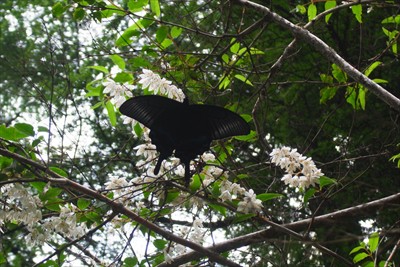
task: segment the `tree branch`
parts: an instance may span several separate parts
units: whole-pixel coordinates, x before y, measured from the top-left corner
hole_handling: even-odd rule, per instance
[[[270,228],[235,238],[226,241],[206,248],[221,253],[227,251],[254,244],[267,241],[272,238],[276,238],[294,231],[298,232],[303,230],[307,230],[312,223],[312,228],[324,226],[330,226],[335,223],[337,223],[346,218],[350,218],[352,219],[365,217],[366,215],[370,215],[370,211],[376,212],[379,209],[393,203],[399,205],[400,201],[400,193],[398,193],[387,197],[373,201],[320,216],[291,223],[280,225],[278,227],[273,223],[269,221]],[[174,259],[173,264],[162,263],[158,267],[174,266],[195,260],[202,256],[197,252],[191,252],[175,258]],[[341,262],[349,265],[350,262],[338,255]],[[285,232],[281,229],[286,228]],[[314,245],[312,241],[310,245]]]
[[[303,40],[312,46],[326,58],[337,65],[345,72],[357,82],[361,84],[368,89],[384,102],[394,109],[400,112],[400,99],[395,96],[360,72],[339,55],[338,53],[319,38],[307,30],[294,24],[286,19],[271,11],[266,7],[250,1],[244,0],[231,0],[243,6],[249,7],[263,13],[267,17],[275,22],[282,27],[289,30],[295,37]]]

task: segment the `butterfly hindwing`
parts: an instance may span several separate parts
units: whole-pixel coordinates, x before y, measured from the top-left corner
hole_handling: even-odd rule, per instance
[[[198,114],[207,125],[204,125],[204,127],[208,127],[211,139],[216,140],[232,136],[241,135],[246,135],[250,133],[250,128],[246,121],[242,117],[235,113],[227,109],[221,107],[209,105],[191,105],[190,108],[193,113]]]

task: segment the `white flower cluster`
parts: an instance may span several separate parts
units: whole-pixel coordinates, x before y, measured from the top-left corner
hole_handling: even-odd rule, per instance
[[[138,193],[142,188],[141,184],[142,180],[138,178],[133,179],[129,181],[122,177],[111,177],[110,181],[106,183],[106,190],[112,190],[113,194],[113,200],[119,203],[123,204],[127,207],[134,210],[135,212],[139,210],[143,207],[143,203],[137,200],[139,193]]]
[[[27,190],[27,189],[20,184],[19,183],[6,185],[1,187],[0,196],[2,200],[2,208],[0,211],[0,226],[7,222],[13,221],[17,223],[23,223],[27,225],[32,225],[39,222],[42,218],[42,214],[40,210],[42,203],[40,199],[36,196],[32,196]]]
[[[179,233],[179,236],[195,243],[202,245],[204,241],[206,231],[203,227],[203,221],[200,219],[195,219],[193,222],[191,227],[182,226]],[[187,247],[180,244],[173,243],[164,250],[165,262],[169,263],[173,263],[173,257],[179,256],[184,254],[188,252],[189,250]],[[193,266],[191,265],[179,265],[182,266]]]
[[[135,89],[134,88],[134,86],[130,84],[126,83],[122,84],[117,83],[111,79],[107,79],[107,80],[102,83],[105,87],[105,88],[102,93],[108,94],[112,97],[111,99],[111,103],[112,103],[118,108],[126,101],[126,97],[124,96],[133,97],[131,90]]]
[[[238,203],[237,211],[245,213],[255,213],[261,211],[263,207],[262,201],[256,198],[256,195],[252,189],[248,191],[236,183],[233,183],[227,180],[223,180],[221,184],[220,189],[221,194],[219,197],[223,202],[227,201],[231,201],[236,198],[243,197],[243,200]]]
[[[304,156],[297,152],[297,149],[293,149],[289,147],[284,147],[280,148],[275,148],[270,154],[272,164],[273,163],[281,168],[287,172],[281,179],[285,184],[289,184],[291,186],[305,189],[312,185],[313,187],[318,182],[320,177],[324,175],[316,166],[312,159]]]
[[[169,81],[164,78],[162,78],[157,74],[147,69],[143,69],[143,73],[139,75],[140,79],[138,82],[142,84],[143,88],[147,88],[151,91],[152,91],[156,94],[166,95],[169,98],[174,99],[180,102],[184,102],[185,96],[182,90],[171,84],[171,81]]]
[[[78,210],[78,208],[72,204],[67,204],[63,206],[62,205],[59,216],[50,217],[44,220],[40,226],[32,227],[26,227],[30,232],[26,238],[26,241],[31,244],[40,244],[45,240],[50,240],[53,234],[57,233],[61,234],[65,237],[73,239],[79,238],[83,236],[88,230],[86,225],[77,223],[76,213]]]
[[[37,196],[33,196],[25,187],[20,184],[11,184],[2,187],[0,192],[3,205],[0,211],[0,225],[4,224],[4,222],[10,221],[24,224],[29,233],[26,237],[26,242],[31,245],[41,245],[52,238],[55,233],[60,233],[69,238],[78,238],[84,235],[87,231],[86,226],[78,224],[75,216],[76,207],[72,205],[62,207],[59,216],[55,216],[44,219],[42,219],[42,214],[40,209],[42,206],[42,202]]]

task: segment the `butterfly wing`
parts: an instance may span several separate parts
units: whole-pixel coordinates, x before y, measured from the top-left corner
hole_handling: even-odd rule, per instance
[[[181,112],[188,106],[174,100],[155,95],[149,95],[147,96],[140,96],[129,99],[122,104],[119,110],[123,114],[138,121],[150,129],[150,137],[157,150],[160,154],[159,158],[154,170],[154,174],[158,174],[163,160],[168,158],[176,147],[177,139],[177,131],[179,131],[179,118],[178,114],[186,114],[186,112]]]
[[[216,140],[232,136],[241,135],[246,135],[250,133],[250,128],[248,124],[242,117],[235,113],[227,109],[221,107],[209,105],[191,105],[190,108],[195,117],[196,117],[205,124],[207,124],[202,127],[206,127],[211,138],[211,139]]]
[[[162,115],[166,113],[173,113],[172,111],[181,109],[184,104],[174,100],[164,97],[156,95],[149,95],[147,96],[140,96],[129,99],[123,103],[119,109],[121,113],[125,115],[138,121],[147,127],[151,129],[157,124],[157,122]]]

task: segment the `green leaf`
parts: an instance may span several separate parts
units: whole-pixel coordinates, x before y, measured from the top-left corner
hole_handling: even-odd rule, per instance
[[[13,161],[13,159],[2,156],[0,156],[0,170],[7,168],[7,167],[11,166],[11,165]]]
[[[250,122],[253,118],[251,115],[247,114],[240,114],[240,115],[246,122]]]
[[[193,192],[197,191],[201,186],[201,180],[205,179],[203,178],[205,177],[201,177],[199,174],[195,174],[197,175],[194,175],[192,180],[190,184],[190,190]]]
[[[352,13],[356,16],[355,17],[359,23],[362,23],[362,5],[360,4],[356,5],[351,6]]]
[[[164,26],[161,26],[157,29],[156,34],[156,39],[158,43],[162,43],[167,36],[169,30],[168,27]]]
[[[67,171],[66,173],[64,170],[63,170],[57,167],[49,167],[50,170],[60,175],[60,176],[67,177],[68,177]]]
[[[56,198],[63,190],[60,188],[49,188],[44,194],[41,198],[43,200],[54,200],[54,198]]]
[[[133,267],[138,266],[138,259],[135,257],[129,257],[125,258],[123,263],[123,267]]]
[[[168,241],[161,239],[156,239],[153,241],[153,245],[159,250],[163,250],[168,243]]]
[[[310,4],[307,10],[308,20],[310,21],[314,19],[316,17],[317,13],[317,8],[315,4]]]
[[[110,121],[111,125],[115,127],[116,125],[116,114],[114,105],[108,100],[106,103],[106,107]]]
[[[117,73],[114,79],[115,82],[120,83],[131,82],[133,79],[133,77],[131,73],[124,72],[121,72]]]
[[[388,81],[383,79],[375,78],[377,79],[373,79],[374,82],[379,84],[384,83],[388,83]]]
[[[364,263],[363,262],[362,267],[375,267],[375,266],[374,262],[370,261]]]
[[[92,211],[93,212],[89,212],[85,214],[85,217],[91,221],[93,222],[100,223],[102,222],[102,217],[99,213]]]
[[[209,203],[208,206],[215,211],[219,212],[221,214],[225,217],[226,215],[226,208],[222,206],[215,204],[213,204]]]
[[[354,87],[348,86],[346,89],[346,102],[347,102],[352,105],[353,109],[357,109],[356,97],[357,97],[356,91]]]
[[[363,249],[365,249],[365,247],[363,246],[358,246],[354,248],[350,251],[349,255],[350,255]]]
[[[132,65],[132,67],[139,68],[148,68],[152,66],[152,65],[147,59],[139,57],[135,57],[129,60],[129,61]]]
[[[307,11],[305,7],[303,6],[305,5],[297,5],[296,8],[296,12],[300,13],[301,14],[306,14]]]
[[[228,55],[227,54],[223,54],[222,56],[222,60],[227,64],[229,64],[229,62],[230,60]]]
[[[220,80],[219,89],[225,89],[230,85],[231,81],[229,77],[227,76],[223,76]]]
[[[142,136],[143,130],[139,123],[136,123],[133,128],[134,131],[137,136],[140,137]]]
[[[383,22],[380,23],[384,24],[387,24],[394,23],[398,25],[400,24],[400,15],[395,15],[397,16],[391,16],[381,21]]]
[[[114,64],[118,66],[121,70],[125,70],[125,63],[123,59],[123,58],[118,55],[114,54],[109,56],[111,60],[112,60]]]
[[[122,46],[120,47],[126,46],[132,43],[131,37],[135,36],[139,36],[141,32],[147,28],[154,23],[154,22],[148,19],[140,19],[136,21],[135,20],[134,24],[127,28],[122,34],[116,41],[116,46]]]
[[[161,47],[164,49],[168,47],[173,44],[173,41],[170,39],[166,38],[166,40],[165,38],[161,44]]]
[[[364,72],[364,73],[368,78],[369,76],[375,68],[376,68],[383,63],[379,61],[376,61],[372,63]]]
[[[59,212],[61,210],[60,205],[60,203],[63,201],[60,199],[56,199],[56,200],[55,202],[53,198],[53,200],[54,202],[47,203],[45,204],[45,208],[46,208],[51,211]]]
[[[42,126],[38,126],[38,132],[49,132],[49,129],[46,127]]]
[[[103,72],[107,74],[109,73],[108,69],[106,67],[102,66],[88,66],[88,68],[89,68]]]
[[[263,194],[259,194],[255,197],[258,199],[262,201],[267,201],[275,198],[282,197],[284,196],[282,194],[274,193],[261,193]]]
[[[321,176],[318,181],[319,182],[320,188],[322,188],[329,185],[334,184],[338,183],[337,182],[336,180],[325,176]]]
[[[333,87],[327,86],[329,87],[325,87],[320,90],[320,103],[323,104],[327,102],[327,101],[331,99],[336,95],[338,89],[337,87]]]
[[[255,131],[251,130],[251,132],[247,135],[235,136],[234,139],[247,142],[251,142],[255,140],[256,140],[257,136],[257,133]]]
[[[30,185],[34,188],[40,193],[42,193],[46,185],[46,183],[44,182],[30,182]]]
[[[230,50],[232,53],[237,54],[240,48],[240,43],[236,42],[232,45],[231,44]]]
[[[169,191],[168,190],[167,195],[165,199],[165,204],[170,203],[177,198],[180,194],[178,191]]]
[[[92,202],[88,199],[83,198],[79,198],[77,202],[77,207],[82,210],[86,209],[91,203]]]
[[[365,110],[366,100],[366,91],[364,87],[360,86],[358,93],[357,100],[360,105],[360,107],[364,110]]]
[[[159,1],[157,0],[150,0],[150,8],[153,13],[154,13],[156,17],[159,17],[161,13],[160,8]]]
[[[354,258],[353,257],[353,262],[355,263],[359,262],[368,257],[370,256],[366,253],[365,252],[361,252],[361,253],[356,254]]]
[[[329,0],[325,2],[325,11],[333,8],[336,7],[336,1],[329,1]],[[332,14],[331,12],[330,14],[326,15],[325,18],[325,22],[328,23],[330,18]]]
[[[102,100],[101,102],[99,102],[95,104],[90,108],[93,109],[93,110],[103,105],[103,104]]]
[[[0,125],[0,137],[7,140],[12,141],[17,141],[21,139],[29,136],[29,135],[18,130],[14,127],[10,126],[11,127],[7,127],[4,125]]]
[[[0,253],[0,264],[2,264],[7,262],[6,259],[5,255],[1,252]]]
[[[253,86],[253,85],[247,78],[240,74],[237,74],[233,76],[235,77],[235,78],[241,81],[246,83],[247,84],[251,86]]]
[[[76,21],[80,21],[83,20],[84,16],[85,18],[86,13],[84,9],[83,8],[79,8],[79,7],[75,9],[73,13],[73,17]]]
[[[25,123],[16,123],[14,126],[18,131],[28,136],[34,136],[35,134],[33,126],[29,124]]]
[[[340,67],[335,64],[332,64],[332,74],[335,79],[339,82],[343,83],[347,82],[347,74],[340,69]]]
[[[182,28],[174,26],[171,29],[170,33],[172,38],[176,38],[180,36],[182,32]]]
[[[313,196],[314,196],[314,195],[317,190],[315,188],[311,188],[307,190],[304,195],[303,202],[304,203],[308,203],[309,199]]]
[[[114,15],[115,14],[121,16],[122,16],[126,15],[125,11],[113,5],[107,5],[106,7],[101,10],[100,15],[99,21],[101,21],[101,18],[108,18]]]
[[[128,5],[127,3],[129,11],[131,11],[133,13],[142,11],[144,7],[145,6],[147,5],[149,0],[129,0]]]
[[[63,5],[61,2],[57,2],[52,8],[52,12],[53,16],[57,18],[61,17],[62,14],[66,11],[66,7],[64,6]]]
[[[234,217],[233,223],[237,223],[245,221],[251,218],[257,216],[254,214],[243,214],[237,213],[235,219]]]
[[[379,233],[373,233],[369,236],[368,245],[371,252],[375,252],[377,250],[379,242]]]
[[[391,161],[395,162],[397,159],[397,167],[400,168],[400,154],[398,154],[393,156],[388,160]]]
[[[139,25],[142,23],[138,22],[137,23],[131,26],[124,31],[120,37],[116,40],[115,45],[119,47],[127,46],[128,45],[132,43],[131,37],[140,35],[140,30],[138,29],[141,29]]]

